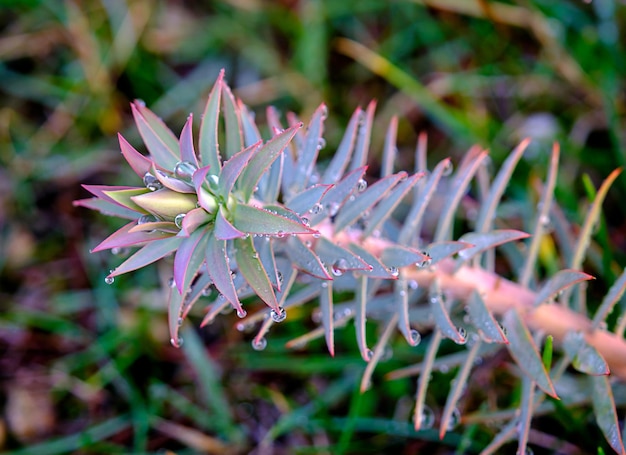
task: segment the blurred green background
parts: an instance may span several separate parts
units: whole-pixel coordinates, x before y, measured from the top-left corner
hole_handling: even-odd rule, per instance
[[[428,132],[430,165],[449,155],[456,163],[473,143],[490,149],[495,168],[524,136],[535,139],[509,190],[510,197],[533,203],[528,188],[543,175],[553,140],[561,143],[562,157],[558,199],[574,223],[583,219],[586,196],[580,178],[586,173],[597,186],[614,168],[626,164],[625,2],[616,0],[500,0],[361,1],[291,0],[160,1],[156,0],[1,0],[0,5],[0,451],[40,454],[73,453],[356,453],[472,453],[487,442],[494,429],[473,427],[451,431],[441,442],[433,430],[414,434],[409,423],[415,380],[384,381],[383,373],[418,360],[423,352],[394,343],[394,357],[381,365],[372,390],[362,395],[356,389],[364,368],[355,346],[353,328],[340,331],[337,358],[330,358],[320,342],[294,353],[284,349],[285,341],[315,326],[306,314],[290,314],[289,321],[274,330],[264,353],[252,351],[249,334],[237,332],[232,313],[202,331],[186,325],[182,350],[169,346],[163,297],[156,266],[118,279],[112,287],[104,284],[105,273],[122,259],[103,253],[88,252],[120,223],[72,205],[72,200],[88,196],[79,184],[137,184],[117,148],[117,131],[139,148],[128,102],[141,98],[178,134],[189,112],[198,114],[221,67],[235,93],[263,120],[268,104],[307,118],[322,100],[329,105],[325,153],[331,154],[353,109],[378,100],[370,172],[376,174],[386,126],[392,115],[400,116],[398,169],[411,170],[417,134]],[[622,175],[607,197],[603,244],[610,258],[591,272],[610,284],[614,274],[609,263],[626,263],[626,180]],[[587,414],[582,413],[558,423],[561,439],[584,453],[595,452],[601,438]],[[481,366],[475,377],[482,394],[497,381],[497,361]],[[444,404],[447,385],[431,397],[434,409]],[[488,396],[467,406],[476,411]]]

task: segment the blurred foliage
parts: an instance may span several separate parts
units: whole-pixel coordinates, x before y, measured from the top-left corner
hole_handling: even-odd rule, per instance
[[[141,0],[4,0],[0,5],[0,348],[0,449],[21,453],[143,453],[166,449],[182,453],[244,453],[271,448],[272,453],[451,453],[460,445],[470,454],[487,441],[488,428],[468,426],[465,433],[451,431],[441,442],[433,431],[414,432],[409,420],[414,383],[383,380],[383,374],[423,354],[400,343],[375,376],[378,384],[363,396],[355,392],[363,367],[349,329],[338,335],[342,351],[331,359],[319,343],[292,354],[281,347],[308,320],[281,326],[262,355],[252,351],[231,315],[195,335],[189,328],[182,351],[169,347],[164,306],[154,269],[118,280],[112,288],[102,280],[115,259],[87,252],[115,226],[95,214],[72,207],[71,201],[84,196],[80,182],[119,184],[126,175],[114,137],[119,130],[136,146],[140,144],[128,109],[131,100],[141,98],[178,133],[189,111],[198,112],[220,68],[225,67],[230,86],[262,119],[269,104],[308,117],[322,100],[329,104],[326,153],[333,150],[354,107],[378,100],[373,155],[379,155],[386,125],[393,114],[400,117],[398,169],[412,169],[416,134],[427,131],[432,163],[447,155],[457,159],[473,142],[489,148],[496,165],[523,136],[535,138],[524,168],[517,172],[507,196],[519,206],[534,207],[530,189],[544,173],[552,141],[560,141],[564,157],[556,195],[572,220],[580,223],[586,210],[582,174],[596,183],[626,161],[625,82],[626,5],[618,0],[526,0],[494,2],[487,0],[430,0],[426,1],[234,0],[204,2]],[[607,199],[602,245],[592,268],[602,283],[614,280],[616,263],[626,264],[625,176],[621,177]],[[563,409],[558,419],[540,423],[562,428],[562,442],[574,453],[598,453],[601,439],[585,413]],[[496,357],[478,370],[475,388],[467,392],[466,407],[501,397]],[[432,395],[434,409],[447,391]],[[541,444],[544,434],[534,434],[530,443]]]

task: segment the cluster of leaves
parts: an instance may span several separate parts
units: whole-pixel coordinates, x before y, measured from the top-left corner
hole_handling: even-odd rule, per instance
[[[614,450],[624,453],[608,372],[625,377],[624,341],[601,326],[626,288],[626,274],[622,274],[589,322],[584,316],[586,305],[581,283],[592,278],[580,270],[603,199],[619,172],[612,173],[599,190],[579,237],[574,240],[553,199],[559,153],[556,147],[530,235],[516,229],[496,228],[496,212],[507,184],[529,141],[522,142],[511,154],[493,180],[489,174],[487,151],[470,149],[454,174],[450,159],[441,160],[430,173],[426,168],[426,138],[419,137],[414,174],[395,172],[397,119],[392,119],[386,135],[380,177],[368,185],[366,174],[375,103],[354,112],[336,153],[324,167],[318,162],[328,110],[321,104],[306,126],[292,113],[285,130],[274,108],[266,111],[272,137],[264,142],[251,112],[232,95],[221,72],[210,94],[202,118],[196,152],[190,116],[178,139],[155,114],[138,101],[132,105],[133,115],[150,156],[142,155],[120,136],[122,154],[145,185],[138,187],[84,186],[96,197],[75,203],[131,221],[98,245],[93,251],[141,247],[106,277],[106,282],[174,254],[168,306],[171,343],[180,347],[179,327],[202,296],[212,297],[202,324],[209,324],[219,313],[232,306],[242,320],[238,326],[242,331],[262,322],[252,347],[263,350],[270,327],[286,318],[289,308],[315,300],[319,303],[320,328],[290,341],[290,347],[299,346],[324,335],[330,354],[334,354],[334,329],[354,319],[358,347],[367,366],[360,390],[368,389],[371,375],[396,327],[412,347],[421,342],[421,331],[433,329],[424,359],[419,365],[395,372],[391,377],[420,373],[413,425],[418,431],[434,424],[425,398],[432,371],[442,366],[458,368],[440,420],[440,438],[459,421],[458,403],[474,364],[504,345],[519,368],[522,390],[520,412],[504,416],[502,429],[483,453],[492,453],[508,441],[517,438],[521,454],[526,450],[532,415],[549,407],[536,388],[553,398],[559,398],[558,386],[569,365],[588,375],[575,389],[591,387],[593,404],[599,426]],[[542,283],[535,269],[540,243],[551,223],[564,248],[567,267]],[[479,182],[480,205],[469,221],[473,230],[454,240],[454,222],[463,198],[474,179]],[[506,253],[517,283],[495,275],[496,246]],[[378,321],[385,328],[371,350],[366,335],[366,319]],[[268,308],[249,316],[241,303],[262,300]],[[436,357],[444,338],[460,346],[453,354]],[[553,365],[551,337],[563,344],[563,351]],[[427,213],[438,216],[432,233],[424,228]],[[543,354],[537,346],[547,336]]]

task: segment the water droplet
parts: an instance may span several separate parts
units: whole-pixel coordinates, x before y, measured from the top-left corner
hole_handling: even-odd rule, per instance
[[[301,220],[302,224],[307,227],[311,226],[310,225],[310,222],[308,218],[304,217],[302,217]]]
[[[344,258],[341,258],[336,261],[332,264],[331,271],[333,275],[338,277],[343,275],[345,271],[348,267],[348,263],[347,262]]]
[[[408,177],[408,173],[404,171],[398,172],[399,180],[397,181],[402,182],[406,181]]]
[[[328,108],[324,103],[321,107],[321,119],[324,120],[328,118]]]
[[[457,341],[457,344],[463,345],[464,344],[467,342],[467,333],[466,329],[462,327],[458,327],[457,330],[461,338],[461,339]]]
[[[259,257],[259,256],[257,252],[253,252],[252,254],[252,258],[254,259],[258,259]]]
[[[443,170],[442,171],[442,176],[446,177],[451,175],[453,171],[453,166],[452,162],[448,160],[444,166]]]
[[[357,191],[362,192],[366,190],[368,185],[367,181],[363,179],[360,179],[357,184]]]
[[[412,280],[408,281],[408,287],[413,290],[416,290],[419,286],[418,282],[415,280]]]
[[[242,309],[238,309],[236,315],[240,318],[245,318],[247,315],[247,311],[245,309],[241,308]]]
[[[180,326],[184,325],[183,324],[183,318],[181,317],[179,317],[177,321],[177,325]]]
[[[336,215],[340,207],[340,204],[336,202],[333,202],[328,205],[328,211],[330,216],[333,217]]]
[[[318,202],[310,209],[310,212],[313,214],[319,214],[323,210],[323,206],[322,204]]]
[[[215,193],[218,191],[219,185],[219,178],[216,174],[212,174],[207,176],[207,180],[209,185],[210,190]]]
[[[454,408],[449,418],[448,423],[448,430],[451,430],[455,428],[459,423],[461,419],[461,415],[459,410],[458,408]]]
[[[263,337],[262,337],[258,339],[255,338],[252,342],[252,348],[257,351],[261,351],[265,349],[267,345],[267,340]]]
[[[315,233],[311,235],[315,238],[319,238],[321,237],[321,233],[317,232],[315,232]]]
[[[195,165],[189,162],[185,161],[180,161],[175,165],[174,172],[175,176],[179,178],[184,179],[190,180],[197,169]]]
[[[176,287],[176,283],[174,277],[170,277],[168,280],[168,285],[171,289],[172,288]]]
[[[397,267],[393,267],[393,266],[387,269],[390,275],[391,275],[394,277],[398,277],[399,275],[399,270]]]
[[[104,280],[106,284],[110,284],[109,285],[114,283],[114,277],[110,276],[105,277],[105,280]]]
[[[317,148],[317,150],[322,150],[326,145],[326,140],[322,137],[320,137],[318,141]]]
[[[139,225],[147,223],[156,222],[157,220],[157,218],[153,215],[143,215],[137,220],[137,224]]]
[[[413,329],[410,332],[410,340],[409,342],[411,346],[417,346],[421,341],[421,337],[420,333],[417,330]]]
[[[432,263],[432,259],[426,252],[422,252],[422,254],[426,257],[420,262],[416,263],[416,266],[419,268],[424,268],[430,266]]]
[[[287,316],[286,311],[284,308],[279,308],[279,312],[276,312],[273,308],[270,313],[271,317],[274,322],[279,323],[285,320]]]
[[[365,360],[369,362],[374,356],[374,352],[372,350],[368,349],[365,354]]]
[[[284,231],[280,230],[279,229],[276,233],[276,236],[279,238],[283,238],[285,235]]]
[[[422,410],[420,417],[419,415],[420,421],[420,429],[428,429],[433,427],[435,421],[435,417],[434,413],[430,407],[425,405]]]
[[[183,345],[183,341],[182,337],[178,337],[177,339],[171,338],[170,340],[170,344],[171,342],[172,346],[177,347],[177,348],[182,346]]]
[[[283,282],[284,278],[282,272],[278,271],[277,274],[277,281],[280,286]]]
[[[174,220],[175,225],[180,229],[182,228],[183,221],[186,215],[185,213],[181,213],[177,215],[176,216]]]
[[[153,175],[149,172],[145,172],[143,179],[143,182],[147,189],[151,191],[155,191],[163,187],[163,186],[159,180]]]

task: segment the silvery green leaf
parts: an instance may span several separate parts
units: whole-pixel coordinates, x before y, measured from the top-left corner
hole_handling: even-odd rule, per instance
[[[381,168],[381,177],[384,177],[393,174],[394,170],[394,164],[396,160],[397,152],[398,152],[396,143],[398,123],[398,117],[394,115],[391,119],[388,127],[383,148],[383,156]]]
[[[239,312],[243,311],[234,285],[227,252],[227,241],[218,239],[211,232],[208,239],[206,249],[206,256],[207,270],[218,292]]]
[[[385,221],[391,217],[397,207],[402,201],[406,195],[414,186],[417,182],[424,174],[420,173],[406,178],[405,180],[401,180],[391,192],[373,209],[371,214],[367,219],[367,225],[362,236],[367,237],[380,227]]]
[[[332,281],[322,281],[320,284],[319,304],[321,309],[322,321],[327,346],[330,354],[334,357],[334,319],[333,304]]]
[[[536,296],[534,304],[536,306],[540,305],[548,301],[564,289],[576,283],[594,278],[592,276],[577,270],[566,269],[558,272],[546,282]]]
[[[219,195],[226,201],[235,184],[243,171],[258,150],[262,142],[260,141],[236,153],[223,163],[223,165],[219,175],[219,184],[218,182]]]
[[[368,211],[382,198],[386,196],[394,185],[404,176],[406,177],[406,173],[399,173],[381,179],[371,185],[363,192],[355,196],[354,199],[350,198],[350,202],[344,205],[338,213],[334,222],[334,230],[336,233],[353,223],[362,216],[364,212]]]
[[[626,453],[624,446],[614,399],[613,391],[610,384],[608,376],[590,376],[587,378],[591,390],[592,404],[597,423],[609,444],[617,453],[622,454]]]
[[[255,122],[254,113],[250,111],[246,105],[238,99],[238,108],[240,112],[244,139],[244,146],[247,147],[258,142],[262,140],[262,137]]]
[[[394,284],[394,291],[393,296],[395,303],[395,313],[397,316],[398,323],[397,324],[400,331],[410,345],[412,346],[416,345],[419,340],[414,337],[410,324],[409,310],[408,285],[406,279],[401,276]]]
[[[295,173],[291,190],[294,192],[298,192],[305,188],[312,173],[317,160],[323,139],[322,135],[324,130],[323,126],[327,109],[328,108],[322,103],[314,112],[307,129],[303,146],[297,158],[295,169]]]
[[[511,355],[515,360],[517,364],[527,376],[536,382],[539,387],[547,394],[555,398],[558,398],[551,380],[543,364],[541,356],[530,334],[529,330],[522,320],[516,309],[511,309],[504,314],[503,323],[506,330],[506,336],[509,342],[507,347]]]
[[[185,295],[180,293],[176,289],[170,287],[168,299],[168,323],[171,343],[175,347],[180,347],[179,329],[180,327],[179,323],[182,319],[182,303]]]
[[[244,237],[247,234],[238,229],[226,218],[225,211],[224,207],[220,207],[216,216],[215,220],[214,229],[214,233],[215,237],[219,240],[231,240],[231,239]]]
[[[198,275],[197,279],[193,281],[189,293],[184,297],[181,313],[182,317],[186,318],[191,309],[195,303],[199,298],[205,294],[212,282],[210,276],[205,272],[203,272]]]
[[[572,360],[573,367],[577,370],[590,375],[607,375],[610,373],[609,368],[605,361],[596,348],[589,344],[585,339],[584,333],[577,331],[568,331],[563,340],[563,347],[565,351]]]
[[[301,223],[285,216],[279,214],[275,214],[268,210],[254,207],[244,204],[237,204],[231,212],[232,220],[232,225],[241,232],[252,234],[256,234],[275,235],[280,237],[291,234],[313,234],[317,232]]]
[[[255,292],[269,307],[278,312],[280,311],[272,285],[254,246],[252,237],[234,240],[235,250],[235,255],[239,272],[243,275],[245,279]]]
[[[208,238],[208,228],[198,229],[182,241],[179,246],[175,256],[173,269],[174,273],[174,279],[179,293],[184,295],[189,290],[191,282],[198,272],[205,260],[205,250]]]
[[[356,136],[363,113],[362,108],[357,108],[353,113],[336,152],[333,156],[320,181],[326,184],[333,184],[341,178],[351,158],[355,143]]]
[[[434,280],[429,290],[429,301],[432,314],[435,322],[440,331],[443,336],[452,340],[458,344],[463,344],[467,342],[465,337],[454,324],[451,320],[448,310],[445,305],[445,301],[441,291],[440,286],[437,280]]]
[[[155,240],[144,246],[127,259],[119,266],[112,271],[108,276],[113,277],[138,269],[157,261],[175,251],[183,241],[183,238],[175,236],[162,239]]]
[[[217,79],[210,93],[203,113],[199,136],[199,140],[200,162],[203,167],[209,166],[214,174],[218,174],[221,167],[218,139],[218,132],[220,105],[222,89],[221,88],[224,76],[224,70],[221,70]]]
[[[419,264],[428,259],[429,257],[416,249],[396,244],[392,244],[385,247],[381,254],[380,260],[388,267],[398,267],[396,268]]]
[[[472,232],[462,235],[458,240],[472,245],[468,248],[459,251],[459,264],[468,261],[476,255],[486,250],[494,248],[499,245],[509,242],[529,237],[529,234],[521,231],[510,229],[504,229],[500,230],[495,230],[488,232]]]
[[[358,286],[356,289],[356,295],[355,299],[356,303],[355,308],[355,326],[357,342],[361,355],[364,361],[369,361],[371,351],[367,348],[366,333],[366,307],[368,298],[367,285],[368,280],[366,276],[362,275],[357,279]]]
[[[157,165],[165,169],[173,170],[179,160],[179,144],[177,139],[168,127],[151,111],[141,102],[136,101],[130,105],[134,119],[140,134],[152,158]]]
[[[242,193],[245,201],[249,201],[250,198],[261,177],[275,160],[284,150],[287,145],[293,138],[297,130],[301,128],[303,124],[298,124],[278,134],[261,146],[240,175],[238,186]]]
[[[467,243],[455,241],[442,241],[432,243],[425,248],[422,252],[431,258],[429,265],[434,265],[440,261],[453,255],[467,248],[469,248],[473,245]]]
[[[310,219],[310,215],[305,215],[306,212],[312,209],[318,210],[314,208],[319,202],[328,189],[331,188],[331,185],[321,184],[313,185],[294,196],[285,203],[286,207],[303,216],[308,216]]]
[[[490,343],[508,343],[507,339],[502,330],[499,324],[494,318],[492,314],[488,309],[484,301],[478,291],[474,290],[470,296],[467,303],[467,311],[470,317],[472,325],[478,330],[483,340]]]
[[[321,262],[319,257],[307,246],[303,242],[299,237],[289,237],[287,241],[287,246],[286,251],[289,258],[297,268],[306,273],[325,280],[331,280],[332,278],[328,273],[326,269]]]
[[[324,208],[316,214],[312,214],[311,219],[311,225],[315,225],[323,219],[335,216],[343,203],[355,189],[365,173],[366,167],[362,167],[348,173],[338,182],[325,192],[320,202]]]
[[[393,279],[397,279],[398,274],[395,274],[374,256],[361,246],[352,243],[347,247],[370,267],[367,269],[358,272],[362,273],[371,278]]]
[[[243,149],[243,134],[239,110],[232,92],[223,79],[221,79],[221,86],[223,99],[222,108],[224,114],[225,134],[225,138],[226,144],[223,150],[226,159],[230,158]]]
[[[254,238],[254,246],[258,254],[259,259],[269,278],[274,288],[279,292],[281,288],[281,283],[278,278],[278,270],[277,270],[275,258],[273,250],[273,241],[272,243],[268,237]]]
[[[192,130],[193,120],[193,114],[190,114],[185,124],[181,133],[179,146],[180,152],[180,161],[191,163],[196,168],[200,167],[194,146],[194,142]]]
[[[332,242],[324,237],[320,237],[316,242],[315,247],[315,252],[322,261],[331,266],[331,270],[338,276],[342,274],[346,271],[359,270],[369,270],[369,265],[352,252]]]
[[[626,290],[626,267],[620,276],[611,287],[602,302],[595,314],[593,320],[592,327],[597,328],[601,322],[605,320],[617,302],[623,295]]]
[[[349,169],[351,171],[363,167],[367,163],[372,129],[375,110],[376,108],[376,101],[372,100],[368,105],[365,111],[365,114],[359,126],[353,154]]]

